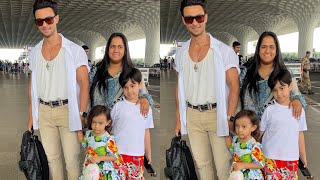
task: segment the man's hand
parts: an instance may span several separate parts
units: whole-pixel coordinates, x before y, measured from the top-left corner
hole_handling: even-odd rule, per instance
[[[229,130],[229,134],[231,134],[232,131],[233,133],[233,127],[234,129],[233,124],[233,122],[228,119],[227,121],[228,121]]]
[[[181,127],[180,120],[179,120],[177,121],[176,122],[175,131],[175,135],[178,136],[180,136],[181,131]]]
[[[30,132],[31,132],[31,131],[33,124],[33,120],[29,118],[28,121],[27,127]]]
[[[85,122],[85,118],[84,117],[80,115],[80,119],[82,124],[82,129],[84,129]]]

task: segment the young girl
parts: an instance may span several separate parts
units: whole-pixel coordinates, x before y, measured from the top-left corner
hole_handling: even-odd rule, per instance
[[[237,135],[232,138],[229,136],[225,138],[227,147],[233,157],[233,164],[231,168],[231,172],[240,170],[243,174],[244,180],[253,180],[251,179],[259,180],[263,180],[264,178],[261,170],[264,166],[265,162],[264,160],[264,156],[261,149],[262,147],[260,143],[256,141],[257,136],[259,135],[258,132],[259,121],[256,115],[253,111],[249,110],[242,110],[235,116],[234,121],[234,130]]]
[[[90,163],[97,164],[100,170],[99,175],[99,180],[116,180],[125,179],[124,171],[121,165],[123,161],[118,151],[115,141],[115,137],[110,134],[112,127],[112,121],[110,115],[110,110],[104,106],[98,105],[93,107],[89,113],[88,118],[89,130],[85,132],[85,137],[82,132],[78,132],[78,138],[81,144],[85,148],[87,148],[86,152],[85,161],[84,160],[82,175],[79,179],[85,179],[84,175],[87,170],[86,169]]]

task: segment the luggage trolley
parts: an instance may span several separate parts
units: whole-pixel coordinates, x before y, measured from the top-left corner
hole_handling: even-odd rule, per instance
[[[149,85],[149,81],[148,83],[149,77],[149,68],[138,68],[140,71],[142,75],[142,78],[144,82],[146,87],[150,86]]]

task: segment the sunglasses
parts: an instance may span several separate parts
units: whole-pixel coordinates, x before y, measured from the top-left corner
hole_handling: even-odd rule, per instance
[[[40,19],[35,19],[35,24],[38,26],[42,26],[44,21],[49,25],[53,24],[54,20],[54,18],[55,16],[51,17],[48,17],[43,19],[39,18]]]
[[[186,24],[192,24],[193,23],[194,19],[199,23],[203,23],[205,19],[205,15],[199,15],[197,16],[193,16],[183,17]]]

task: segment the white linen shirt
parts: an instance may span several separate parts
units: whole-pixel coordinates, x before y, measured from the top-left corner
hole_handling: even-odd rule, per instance
[[[76,76],[76,72],[77,68],[83,65],[87,67],[89,72],[88,60],[87,56],[83,48],[78,45],[67,39],[61,34],[59,34],[62,38],[62,47],[65,51],[64,55],[66,66],[66,71],[68,104],[69,112],[69,131],[77,131],[82,129],[82,126],[79,113],[79,105],[80,101],[79,98],[80,92],[80,88],[77,83]],[[36,80],[37,74],[36,61],[40,60],[38,57],[39,53],[42,53],[41,48],[43,43],[42,39],[31,51],[29,57],[29,64],[30,62],[29,68],[32,72],[31,81],[31,90],[32,106],[33,128],[35,130],[39,129],[38,110],[39,103]]]
[[[240,72],[238,58],[233,49],[221,42],[214,38],[208,33],[210,37],[210,47],[213,51],[214,62],[215,82],[218,84],[215,84],[215,90],[217,102],[217,136],[225,136],[229,135],[229,129],[227,119],[228,99],[229,91],[228,87],[226,83],[226,71],[231,68],[236,67],[239,74]],[[189,39],[177,52],[175,61],[176,65],[175,69],[178,73],[178,92],[179,106],[180,116],[181,130],[181,134],[187,134],[187,130],[186,125],[187,121],[186,112],[186,96],[184,86],[184,66],[183,68],[184,61],[188,60],[188,52],[190,43]]]

